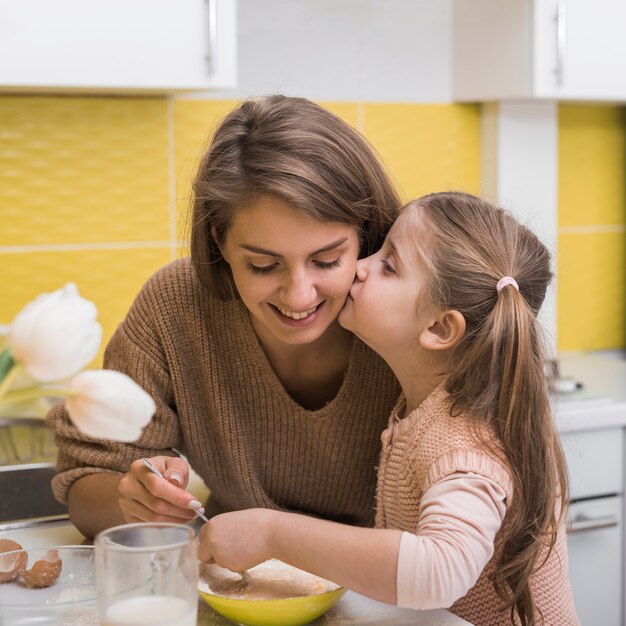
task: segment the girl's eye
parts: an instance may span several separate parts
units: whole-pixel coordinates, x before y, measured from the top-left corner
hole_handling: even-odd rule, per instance
[[[383,265],[383,271],[386,273],[391,274],[395,274],[395,270],[393,268],[389,263],[387,259],[382,259],[381,262]]]
[[[247,263],[247,269],[254,274],[266,274],[271,272],[276,268],[276,264],[265,266],[256,266],[250,263]]]
[[[315,264],[321,269],[327,270],[328,269],[337,268],[342,266],[342,262],[340,258],[336,259],[336,260],[329,262],[315,261]]]

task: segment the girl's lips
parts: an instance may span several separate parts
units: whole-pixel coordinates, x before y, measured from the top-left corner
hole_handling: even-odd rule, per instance
[[[299,328],[310,325],[316,321],[325,302],[325,300],[318,305],[317,306],[316,310],[305,318],[297,320],[284,315],[283,315],[275,305],[270,304],[270,307],[278,319],[287,326],[295,328]]]

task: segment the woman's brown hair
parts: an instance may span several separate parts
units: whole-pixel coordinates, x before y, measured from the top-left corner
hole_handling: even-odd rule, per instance
[[[339,118],[309,100],[276,95],[246,100],[220,123],[202,160],[194,184],[193,212],[191,228],[191,255],[193,264],[200,279],[217,298],[226,299],[239,297],[229,267],[222,257],[218,244],[224,241],[236,209],[252,204],[261,194],[273,195],[320,221],[331,221],[354,225],[360,236],[360,256],[366,256],[378,250],[398,212],[400,202],[391,182],[372,148],[360,134]]]
[[[460,311],[465,318],[466,332],[455,351],[445,385],[452,401],[452,412],[464,411],[491,424],[500,442],[513,478],[514,501],[506,520],[508,530],[495,572],[494,583],[496,590],[510,609],[512,622],[534,626],[537,613],[528,582],[531,574],[541,567],[554,544],[566,505],[560,500],[569,493],[566,463],[554,422],[544,370],[545,360],[541,330],[537,316],[552,277],[549,252],[532,232],[520,224],[507,212],[471,195],[458,192],[447,192],[424,196],[407,206],[432,235],[423,253],[430,275],[427,298],[434,306]],[[495,285],[505,276],[513,277],[519,286],[519,291],[511,284],[498,292]]]

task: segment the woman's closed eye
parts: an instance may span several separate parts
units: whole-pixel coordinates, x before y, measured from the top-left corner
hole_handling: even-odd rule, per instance
[[[316,266],[321,269],[330,269],[337,268],[342,266],[342,261],[340,257],[334,260],[329,262],[318,261],[314,261]]]
[[[246,266],[248,270],[254,274],[266,274],[272,272],[278,265],[275,263],[265,266],[257,266],[252,264],[248,262]]]
[[[245,265],[247,269],[254,274],[267,274],[273,272],[278,267],[279,263],[274,263],[262,266],[253,264],[249,262]],[[327,262],[315,260],[313,263],[318,269],[327,270],[342,267],[342,261],[340,257],[334,260]]]

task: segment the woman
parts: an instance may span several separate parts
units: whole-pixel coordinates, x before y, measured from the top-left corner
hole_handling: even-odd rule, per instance
[[[71,520],[88,537],[116,523],[140,521],[187,521],[200,504],[186,490],[188,467],[171,449],[180,450],[211,491],[207,513],[258,507],[295,511],[356,525],[372,525],[374,518],[375,467],[380,449],[379,436],[400,389],[390,370],[376,354],[338,325],[337,318],[354,278],[357,259],[377,251],[398,212],[399,199],[367,141],[341,120],[308,100],[274,96],[246,101],[222,121],[202,161],[194,185],[191,257],[170,263],[147,282],[107,347],[104,366],[128,373],[154,397],[158,410],[138,441],[131,445],[86,438],[72,426],[61,403],[48,416],[59,447],[58,474],[52,482],[56,498],[68,503]],[[148,456],[168,480],[153,475],[139,460]]]

